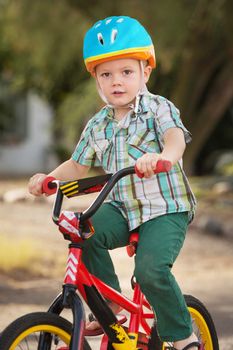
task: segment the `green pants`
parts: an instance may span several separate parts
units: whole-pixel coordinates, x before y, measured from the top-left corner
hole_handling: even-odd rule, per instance
[[[158,331],[162,341],[175,341],[187,338],[192,332],[191,318],[180,289],[171,271],[172,266],[178,255],[183,244],[185,238],[188,222],[188,214],[185,212],[164,215],[148,221],[139,227],[139,240],[137,252],[135,259],[135,269],[134,273],[135,277],[147,299],[155,310],[158,323]],[[102,280],[107,284],[119,291],[120,291],[120,285],[108,250],[125,246],[128,244],[129,232],[127,221],[122,215],[119,210],[110,204],[106,202],[93,217],[92,223],[95,229],[95,233],[90,239],[85,242],[85,247],[83,254],[83,260],[91,273]]]

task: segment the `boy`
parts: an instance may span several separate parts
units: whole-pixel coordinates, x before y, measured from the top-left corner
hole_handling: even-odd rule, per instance
[[[121,291],[108,250],[127,245],[130,231],[137,228],[140,236],[136,258],[134,274],[149,302],[155,309],[158,321],[158,329],[161,340],[174,343],[170,349],[185,350],[198,350],[200,345],[192,329],[191,319],[182,294],[171,272],[171,268],[183,244],[188,224],[193,216],[195,200],[183,170],[181,160],[185,147],[185,143],[191,140],[190,135],[181,122],[178,111],[171,102],[160,96],[150,94],[145,86],[155,65],[154,49],[150,36],[137,20],[125,16],[110,17],[96,23],[87,33],[84,40],[84,58],[87,69],[95,79],[100,96],[106,104],[88,123],[70,160],[66,161],[49,174],[60,180],[70,180],[84,177],[91,166],[102,166],[105,172],[111,173],[136,163],[138,170],[146,176],[141,180],[135,175],[123,178],[109,195],[110,202],[104,204],[94,216],[92,222],[96,233],[84,243],[89,247],[83,252],[83,259],[90,271],[114,288]],[[41,186],[46,174],[36,174],[29,180],[29,191],[35,195],[41,195]],[[159,159],[170,160],[173,166],[169,173],[156,176],[153,172]],[[93,318],[86,326],[89,331],[100,326]],[[111,305],[113,311],[117,313],[116,305]]]

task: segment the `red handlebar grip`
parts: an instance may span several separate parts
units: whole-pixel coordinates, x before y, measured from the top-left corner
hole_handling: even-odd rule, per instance
[[[166,172],[170,171],[172,167],[172,163],[170,161],[166,160],[158,160],[157,165],[156,163],[156,168],[154,172],[155,174],[158,173],[162,172]]]
[[[55,177],[49,176],[47,177],[46,177],[42,184],[42,192],[48,195],[50,195],[55,194],[57,189],[57,185],[54,183],[51,182],[57,179],[53,178]]]
[[[135,173],[139,178],[143,178],[144,177],[144,173],[141,173],[136,166],[135,164]]]
[[[154,171],[154,175],[155,174],[163,172],[167,172],[171,170],[172,165],[170,161],[160,159],[160,160],[157,161],[156,168]],[[144,176],[144,174],[139,171],[136,166],[135,164],[135,172],[136,174],[139,178],[143,178]]]

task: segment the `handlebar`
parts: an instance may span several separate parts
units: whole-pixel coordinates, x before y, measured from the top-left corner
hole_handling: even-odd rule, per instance
[[[140,173],[136,167],[137,166],[132,166],[125,168],[118,171],[114,174],[109,174],[102,176],[102,180],[105,180],[105,184],[102,183],[102,189],[96,199],[92,203],[84,212],[80,214],[80,224],[84,223],[88,219],[97,211],[107,197],[110,192],[118,181],[122,178],[128,175],[132,174],[136,174],[140,178],[144,177],[144,174]],[[74,181],[60,182],[56,180],[52,177],[47,177],[44,181],[42,187],[43,193],[50,195],[57,192],[53,210],[53,219],[54,223],[58,225],[60,213],[64,195],[61,188],[74,182]],[[170,171],[172,165],[170,161],[163,160],[159,160],[155,169],[154,172],[156,174]],[[84,181],[88,179],[75,180],[76,183]],[[89,178],[89,182],[90,182],[92,178]],[[95,177],[96,180],[98,177]]]

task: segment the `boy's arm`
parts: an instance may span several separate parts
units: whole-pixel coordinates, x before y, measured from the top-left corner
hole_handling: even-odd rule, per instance
[[[65,180],[63,181],[70,180],[76,180],[78,179],[86,176],[90,167],[88,166],[82,165],[76,162],[72,159],[70,159],[58,166],[58,167],[48,174],[48,176],[52,176],[59,180]]]
[[[148,178],[155,174],[153,170],[156,168],[157,161],[160,159],[168,160],[174,165],[177,161],[181,159],[185,149],[185,141],[184,134],[182,128],[168,128],[164,134],[164,149],[160,154],[156,153],[147,153],[145,154],[137,160],[136,165],[139,171],[144,174],[145,177]]]
[[[180,128],[170,128],[165,132],[164,137],[164,148],[160,155],[162,159],[168,160],[171,161],[172,165],[173,165],[182,158],[183,154],[185,150],[186,146],[183,130]]]
[[[38,173],[31,177],[28,184],[28,189],[30,193],[36,196],[38,196],[42,195],[42,184],[44,180],[47,176],[52,176],[59,180],[73,180],[81,178],[86,176],[90,167],[76,163],[73,159],[69,159],[60,165],[47,175],[42,173]]]

